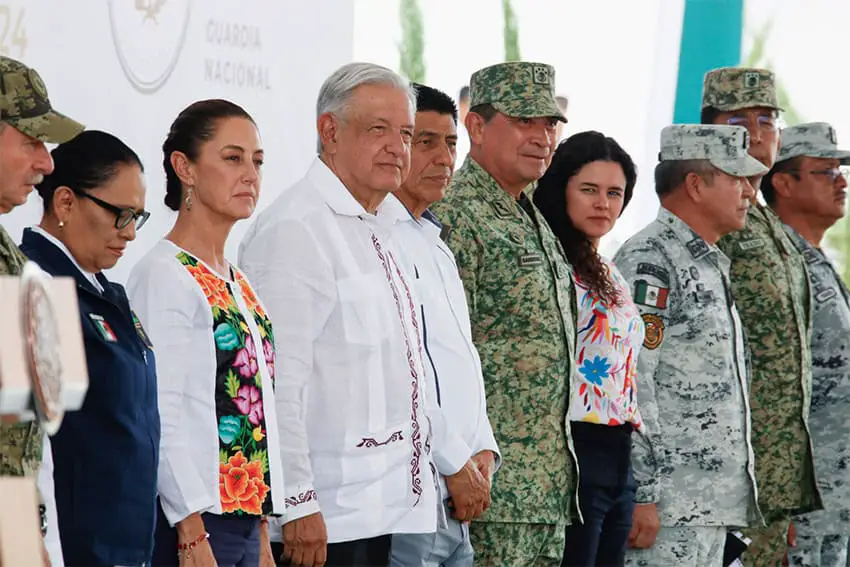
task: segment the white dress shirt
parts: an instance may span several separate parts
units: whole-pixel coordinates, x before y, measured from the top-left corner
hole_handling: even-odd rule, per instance
[[[304,177],[261,213],[240,245],[240,265],[249,275],[275,323],[278,387],[276,392],[282,460],[287,481],[287,522],[321,511],[331,543],[398,533],[428,533],[436,530],[437,498],[430,454],[430,426],[427,418],[421,324],[416,308],[418,304],[410,277],[403,274],[391,236],[396,217],[368,214],[322,160],[316,159]]]
[[[172,526],[194,512],[222,514],[219,457],[219,421],[216,405],[217,362],[212,310],[203,289],[177,257],[181,249],[168,240],[161,240],[136,264],[130,275],[127,288],[129,299],[148,334],[157,357],[157,388],[161,425],[160,461],[158,471],[158,491],[165,516]],[[268,441],[268,460],[273,510],[276,515],[285,512],[285,490],[280,458],[273,383],[262,346],[256,348],[256,361],[261,378],[263,410]],[[264,345],[263,339],[239,285],[229,286],[254,345]],[[231,280],[217,275],[207,266],[210,272],[226,282]]]
[[[435,412],[430,416],[434,433],[434,459],[441,477],[442,497],[448,497],[443,476],[456,474],[473,455],[485,450],[491,450],[499,463],[498,448],[487,413],[484,385],[480,359],[472,340],[469,312],[463,286],[453,254],[440,238],[441,227],[428,211],[417,221],[395,196],[389,196],[381,205],[381,212],[403,218],[396,226],[396,237],[408,272],[414,274],[416,291],[422,303],[420,307],[425,328],[426,371],[429,398],[436,399]]]

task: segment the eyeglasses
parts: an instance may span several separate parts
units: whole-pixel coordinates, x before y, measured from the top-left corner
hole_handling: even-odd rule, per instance
[[[127,227],[130,223],[135,221],[135,229],[138,230],[142,228],[150,216],[150,213],[144,210],[138,211],[131,207],[123,208],[114,205],[104,201],[86,192],[74,189],[73,192],[77,195],[88,199],[104,209],[116,215],[115,228],[121,230]]]
[[[830,181],[834,183],[839,179],[837,178],[847,175],[846,171],[836,167],[837,168],[831,168],[819,170],[809,170],[808,173],[814,175],[821,175],[829,177]],[[801,172],[798,170],[792,170],[787,172],[789,173],[798,176]]]
[[[776,130],[776,118],[772,116],[758,115],[756,121],[759,129],[768,131],[772,131]],[[727,124],[737,126],[743,126],[748,128],[750,124],[750,118],[745,116],[734,116],[727,119]]]

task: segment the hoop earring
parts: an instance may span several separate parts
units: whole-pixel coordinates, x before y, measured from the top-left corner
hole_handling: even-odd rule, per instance
[[[187,193],[185,197],[185,207],[187,211],[191,210],[192,209],[193,201],[192,196],[193,186],[188,186],[187,189]]]

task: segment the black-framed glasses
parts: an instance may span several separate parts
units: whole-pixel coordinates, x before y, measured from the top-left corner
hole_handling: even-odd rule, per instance
[[[836,167],[834,168],[830,168],[818,170],[809,170],[808,173],[814,175],[821,175],[829,177],[830,181],[835,184],[839,177],[846,176],[845,170],[840,168]],[[787,172],[795,175],[799,175],[801,173],[798,169]]]
[[[121,230],[127,227],[130,223],[135,221],[135,229],[138,230],[144,225],[150,216],[150,213],[144,210],[138,211],[130,207],[122,208],[104,201],[86,192],[78,190],[73,190],[74,194],[88,199],[104,209],[116,215],[115,228]]]

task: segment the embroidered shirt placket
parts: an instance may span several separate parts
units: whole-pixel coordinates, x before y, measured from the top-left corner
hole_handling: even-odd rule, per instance
[[[415,332],[419,355],[421,361],[421,340],[417,322],[415,305],[408,286],[390,251],[385,255],[378,237],[372,231],[371,238],[373,246],[382,265],[396,305],[402,329],[410,373],[412,391],[411,398],[411,443],[413,452],[410,463],[411,471],[411,488],[414,500],[412,506],[417,506],[422,496],[421,460],[422,452],[422,437],[418,419],[420,399],[419,394],[419,377],[414,359],[414,354],[407,328],[398,289],[393,279],[390,264],[391,263],[407,295],[411,317],[411,321]],[[430,440],[426,438],[425,443],[427,452],[430,447]]]

